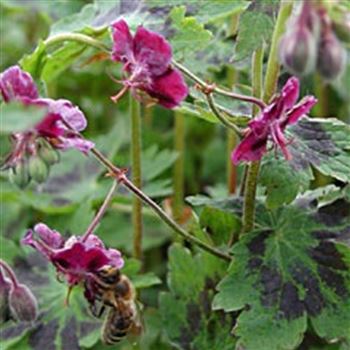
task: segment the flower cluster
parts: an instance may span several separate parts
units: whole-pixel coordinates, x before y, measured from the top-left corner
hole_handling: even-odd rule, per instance
[[[292,19],[286,33],[283,37],[280,44],[280,53],[281,61],[291,73],[298,75],[305,75],[314,71],[316,67],[322,77],[327,80],[331,80],[335,79],[342,73],[346,60],[346,51],[338,39],[333,29],[333,24],[325,8],[316,2],[305,0],[302,5],[300,14]]]
[[[61,235],[59,232],[51,229],[43,223],[38,223],[33,230],[28,230],[25,236],[22,240],[22,244],[31,246],[44,255],[56,268],[59,275],[64,277],[69,285],[73,286],[89,278],[90,275],[96,272],[104,266],[109,265],[113,266],[119,269],[124,265],[124,261],[119,251],[114,249],[107,249],[102,242],[97,236],[92,234],[87,237],[73,236],[66,240]]]
[[[137,30],[134,37],[131,34],[127,23],[123,20],[119,20],[112,25],[113,37],[114,42],[112,56],[113,60],[124,64],[123,69],[130,77],[123,81],[124,87],[122,91],[112,98],[115,102],[130,88],[136,98],[141,99],[140,91],[144,92],[158,103],[167,108],[173,108],[179,105],[186,97],[188,93],[188,89],[180,72],[171,66],[172,52],[170,44],[160,35],[148,30],[141,26]]]
[[[40,98],[38,92],[37,88],[31,76],[22,70],[17,66],[13,66],[4,71],[0,76],[0,91],[5,103],[16,101],[21,103],[25,106],[36,106],[44,109],[46,113],[43,119],[32,128],[23,132],[12,134],[11,139],[13,146],[13,150],[6,159],[2,169],[11,169],[14,181],[21,187],[26,186],[32,177],[37,182],[43,182],[46,178],[48,174],[50,166],[58,161],[59,157],[56,150],[60,149],[75,148],[86,153],[94,146],[92,142],[82,139],[76,132],[86,129],[87,122],[82,112],[68,100],[55,100],[47,98]]]
[[[284,86],[280,94],[263,110],[261,114],[249,122],[245,136],[241,142],[237,147],[232,154],[232,161],[236,164],[242,161],[255,161],[260,160],[267,151],[267,144],[269,140],[272,141],[275,147],[280,147],[284,155],[287,160],[292,159],[287,147],[288,142],[283,133],[287,126],[295,123],[308,112],[314,106],[317,101],[313,96],[306,96],[296,105],[299,94],[299,80],[295,77],[291,77]]]

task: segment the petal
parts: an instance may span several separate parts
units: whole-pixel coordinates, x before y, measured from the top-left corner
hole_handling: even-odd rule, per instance
[[[283,153],[286,160],[290,160],[291,159],[291,155],[287,148],[287,141],[279,125],[277,123],[272,126],[271,127],[271,136],[274,143],[280,147]]]
[[[91,141],[73,135],[69,137],[65,136],[61,136],[59,139],[59,143],[57,145],[55,144],[56,147],[60,149],[65,149],[74,148],[86,154],[96,145]]]
[[[28,230],[23,238],[22,237],[21,244],[28,245],[32,247],[41,253],[48,259],[50,259],[52,255],[52,250],[50,250],[50,248],[45,245],[41,244],[41,242],[34,239],[34,234],[33,230]]]
[[[42,223],[40,223],[34,226],[34,232],[37,233],[41,240],[48,246],[54,249],[57,249],[63,246],[64,240],[60,233],[59,232],[55,230],[51,230],[48,226]]]
[[[0,76],[0,91],[2,95],[5,102],[9,102],[9,101],[23,97],[27,97],[31,99],[34,99],[38,97],[38,92],[35,84],[30,74],[22,70],[21,70],[19,66],[13,66],[4,71]]]
[[[97,236],[93,234],[90,234],[84,243],[87,248],[92,248],[96,247],[103,248],[105,247],[104,244],[101,239]]]
[[[118,250],[114,249],[108,249],[106,252],[106,254],[110,260],[109,264],[118,268],[119,269],[121,269],[124,265],[124,259],[123,259],[121,254]]]
[[[282,127],[284,127],[289,124],[293,124],[297,122],[301,117],[309,112],[313,106],[317,103],[317,99],[313,96],[305,96],[304,98],[287,113],[286,119],[283,123]]]
[[[161,76],[154,79],[150,87],[145,90],[149,95],[157,99],[159,104],[167,108],[173,108],[177,106],[185,99],[188,94],[188,88],[181,73],[178,70],[169,68],[167,72]]]
[[[251,131],[241,142],[232,153],[231,157],[233,164],[237,164],[242,161],[255,161],[260,160],[266,151],[267,135],[263,135],[265,137],[257,138]]]
[[[58,121],[60,120],[60,116],[59,116],[55,114],[47,114],[42,121],[38,123],[35,127],[35,129],[41,136],[55,138],[59,137],[59,136],[64,134],[65,130],[64,128],[59,126]]]
[[[287,110],[293,107],[297,100],[299,95],[299,82],[298,78],[294,77],[290,77],[282,89],[281,94],[284,104],[284,109]]]
[[[49,113],[56,114],[58,115],[72,127],[75,131],[81,131],[85,129],[87,125],[87,121],[82,111],[77,107],[73,105],[70,101],[62,99],[55,100],[45,99],[49,101]]]
[[[137,62],[143,64],[147,65],[150,74],[157,76],[162,74],[166,72],[171,62],[172,54],[172,50],[170,45],[163,36],[154,32],[148,30],[141,26],[138,28],[134,38],[134,45],[133,49],[135,58]]]
[[[126,22],[122,19],[112,24],[112,28],[113,44],[112,59],[116,61],[125,63],[132,60],[133,55],[132,51],[133,43],[133,39],[128,26]]]

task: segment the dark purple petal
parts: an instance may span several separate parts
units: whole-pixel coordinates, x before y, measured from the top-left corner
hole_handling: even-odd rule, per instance
[[[291,159],[291,155],[287,148],[287,141],[280,127],[276,122],[275,124],[271,126],[271,136],[274,143],[280,147],[286,160],[290,160]]]
[[[291,109],[288,111],[286,120],[282,123],[283,128],[284,127],[289,124],[293,124],[297,122],[301,117],[309,112],[313,106],[317,103],[317,99],[313,96],[305,96],[300,102]]]
[[[48,226],[42,223],[40,223],[34,226],[34,232],[37,233],[40,238],[45,244],[51,248],[56,249],[60,248],[63,246],[64,240],[60,233],[58,231],[50,229]]]
[[[267,136],[262,138],[258,138],[251,132],[240,142],[240,143],[232,153],[231,157],[233,164],[237,164],[242,161],[256,161],[261,159],[266,152]]]
[[[120,20],[112,24],[113,46],[112,59],[116,61],[125,63],[132,60],[133,56],[132,50],[133,48],[133,39],[128,26],[124,20]]]
[[[64,272],[68,279],[69,283],[76,283],[88,273],[95,272],[101,268],[105,265],[109,263],[110,260],[104,250],[100,248],[94,248],[88,249],[84,244],[80,242],[75,242],[71,247],[62,249],[58,251],[52,255],[51,260],[56,266]]]
[[[134,38],[134,45],[133,50],[135,58],[138,63],[142,65],[146,65],[148,72],[152,75],[157,76],[161,75],[166,72],[171,62],[172,54],[172,50],[170,45],[163,36],[154,32],[148,30],[141,26],[138,28]]]
[[[294,77],[290,77],[282,89],[281,96],[283,100],[284,104],[284,109],[287,110],[293,107],[297,100],[299,95],[299,82],[298,78]]]
[[[42,244],[41,242],[34,239],[32,230],[28,230],[23,238],[22,237],[21,244],[28,245],[32,247],[41,253],[48,259],[50,259],[52,254],[52,253],[51,249],[47,246]]]
[[[58,125],[58,121],[61,119],[59,115],[53,114],[47,114],[42,121],[41,121],[35,126],[35,130],[39,133],[40,136],[55,138],[56,138],[64,134],[65,131],[66,130]]]
[[[167,108],[173,108],[177,106],[185,99],[188,94],[188,88],[181,73],[178,70],[169,68],[167,72],[161,76],[154,79],[152,84],[150,88],[146,89],[149,95],[157,99],[159,104]]]
[[[27,97],[31,99],[34,99],[38,97],[38,92],[35,84],[31,76],[25,71],[21,70],[19,66],[13,66],[4,71],[0,76],[0,91],[2,95],[5,102],[8,102],[15,99],[19,99],[22,97]]]

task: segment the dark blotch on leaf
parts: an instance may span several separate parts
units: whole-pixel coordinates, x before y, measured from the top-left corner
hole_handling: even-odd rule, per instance
[[[328,267],[319,264],[318,268],[318,272],[322,280],[326,283],[329,288],[333,289],[335,293],[339,296],[345,299],[348,295],[348,291],[346,287],[344,279],[340,274]]]
[[[324,224],[329,227],[331,226],[335,226],[343,224],[347,220],[349,219],[350,215],[350,203],[343,199],[339,199],[329,205],[320,208],[318,212],[315,216],[316,221],[318,221]]]
[[[193,335],[197,334],[199,332],[201,324],[201,311],[198,304],[193,303],[189,303],[187,306],[187,321],[189,325],[189,328]]]
[[[261,301],[263,306],[270,307],[274,305],[278,302],[279,293],[281,289],[282,285],[282,276],[276,268],[270,268],[264,265],[261,270],[260,282],[262,285],[263,290],[262,291]]]
[[[302,316],[305,308],[303,302],[299,299],[298,292],[297,288],[290,282],[286,282],[283,286],[281,294],[280,305],[280,309],[283,313],[286,319],[291,320],[296,318]]]
[[[34,332],[30,334],[29,343],[32,348],[36,350],[56,350],[55,340],[58,329],[59,328],[57,318],[45,324],[41,324]]]
[[[263,263],[263,261],[262,259],[257,257],[252,257],[254,258],[250,258],[248,262],[248,269],[250,270],[254,270],[258,268],[260,268]]]
[[[310,255],[318,264],[334,268],[340,270],[347,270],[347,266],[342,259],[342,255],[338,251],[334,243],[327,241],[321,241],[318,246],[310,250]]]
[[[306,295],[304,298],[304,304],[307,311],[310,316],[315,316],[320,313],[323,308],[325,304],[324,298],[321,293],[318,280],[315,277],[311,271],[303,266],[296,266],[291,272],[293,277],[296,282],[302,285],[305,290]]]
[[[62,342],[62,348],[65,349],[74,350],[78,350],[80,349],[79,345],[79,341],[77,335],[77,327],[75,318],[71,318],[66,324],[60,334]]]
[[[21,323],[19,324],[15,324],[14,326],[10,326],[4,329],[1,329],[0,336],[0,345],[1,343],[1,339],[5,340],[18,337],[30,327],[31,326],[27,323]]]
[[[272,234],[272,231],[271,230],[267,230],[262,232],[253,238],[249,244],[247,245],[250,252],[255,255],[260,255],[260,256],[264,255],[265,249],[266,247],[265,242],[268,237]]]

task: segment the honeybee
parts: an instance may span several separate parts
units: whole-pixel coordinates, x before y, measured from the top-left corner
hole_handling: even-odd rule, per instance
[[[135,289],[128,277],[120,273],[120,270],[112,266],[107,265],[93,275],[86,283],[86,289],[92,292],[93,298],[90,298],[90,310],[94,316],[100,318],[108,308],[107,314],[102,327],[101,334],[102,341],[107,345],[111,345],[120,341],[129,334],[140,335],[142,329],[136,299]],[[100,302],[100,306],[99,311],[96,305],[96,300]]]

